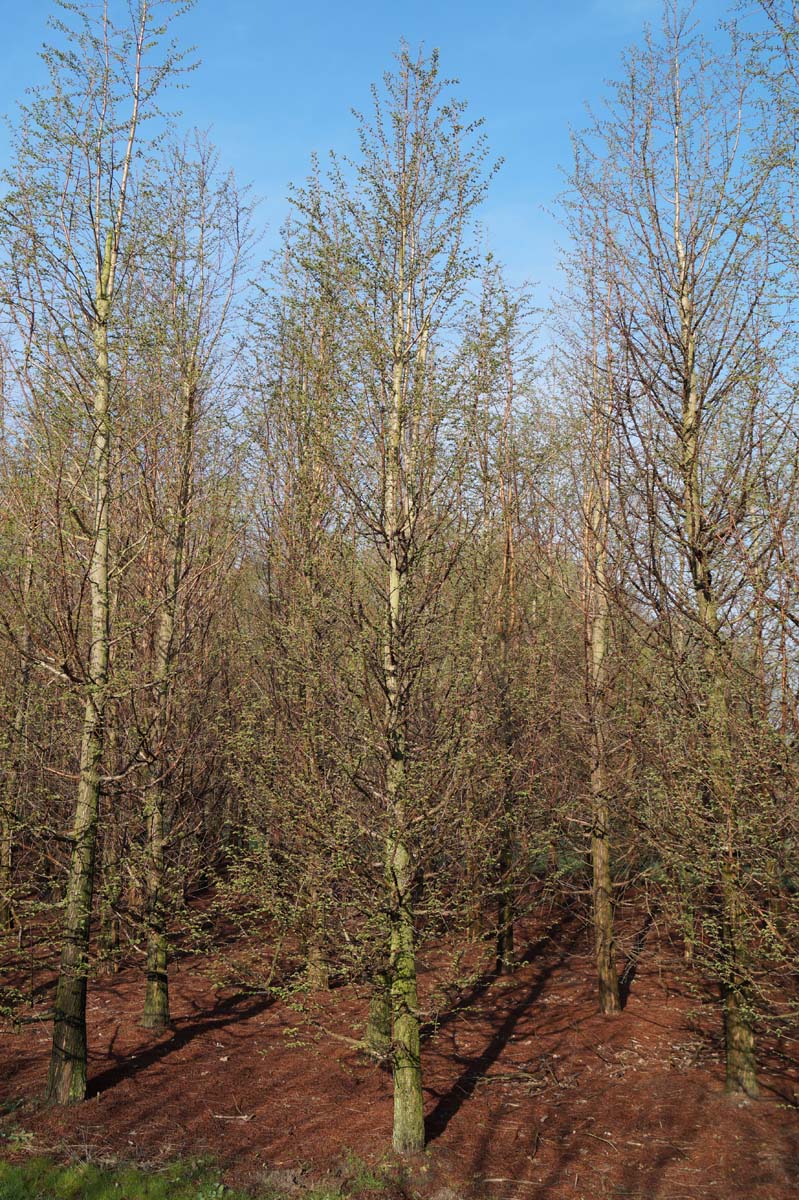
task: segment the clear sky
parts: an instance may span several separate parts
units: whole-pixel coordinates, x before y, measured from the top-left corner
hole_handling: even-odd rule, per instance
[[[270,225],[272,240],[287,210],[285,198],[288,184],[306,177],[311,152],[348,151],[355,145],[351,107],[368,108],[370,86],[390,65],[400,39],[440,50],[442,73],[460,78],[460,90],[474,116],[483,115],[492,152],[506,161],[493,185],[483,218],[490,246],[507,265],[512,278],[539,281],[545,294],[555,275],[557,227],[546,211],[561,186],[559,168],[570,164],[569,128],[585,124],[585,105],[600,103],[606,80],[617,75],[620,51],[639,36],[645,22],[660,23],[661,0],[493,0],[405,0],[397,4],[371,0],[198,0],[193,11],[181,20],[180,39],[196,46],[201,65],[181,98],[184,123],[210,129],[222,158],[263,199],[259,216]],[[36,53],[45,38],[50,0],[5,0],[0,60],[0,113],[12,115],[27,86],[43,77]],[[698,0],[694,15],[709,38],[732,6],[725,0]],[[0,135],[0,161],[8,154],[5,134]]]

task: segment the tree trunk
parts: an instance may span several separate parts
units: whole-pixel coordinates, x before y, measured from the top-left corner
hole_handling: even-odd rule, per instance
[[[12,928],[14,917],[13,894],[13,866],[14,834],[17,821],[20,766],[20,741],[23,731],[28,678],[23,677],[23,692],[16,710],[11,744],[8,749],[8,767],[3,786],[3,800],[0,806],[0,931]]]
[[[152,790],[148,820],[148,866],[146,878],[146,906],[147,940],[146,981],[142,1026],[155,1031],[162,1031],[170,1025],[170,1016],[167,965],[166,907],[164,893],[165,856],[164,817],[164,800],[161,787],[158,782]]]
[[[103,866],[104,896],[100,920],[100,967],[104,974],[115,974],[119,967],[121,924],[119,916],[119,907],[123,892],[120,855],[115,836],[111,840],[113,857],[106,856]]]
[[[514,766],[515,729],[512,703],[510,665],[512,641],[516,627],[516,578],[514,534],[515,492],[513,472],[512,416],[515,393],[512,356],[509,343],[505,348],[506,396],[501,442],[501,461],[500,481],[504,542],[498,618],[499,664],[498,694],[500,721],[500,735],[504,759],[499,866],[499,884],[496,974],[510,974],[514,968],[514,926],[516,915],[514,880],[515,851],[513,818],[515,801]]]
[[[404,844],[398,840],[388,844],[388,868],[392,897],[390,947],[391,954],[390,971],[394,1097],[393,1146],[397,1153],[420,1152],[424,1147],[424,1118],[420,1050],[420,1026],[418,1008],[413,916],[411,903],[412,875],[410,857]]]
[[[604,722],[605,705],[604,700],[604,667],[607,612],[603,578],[598,584],[596,601],[599,611],[594,613],[589,625],[590,689],[589,702],[592,743],[592,762],[590,783],[592,806],[591,852],[592,868],[592,901],[595,942],[595,955],[600,1011],[607,1015],[620,1013],[621,1009],[619,982],[615,959],[613,899],[609,835],[609,811]]]
[[[14,835],[19,807],[18,791],[20,783],[22,760],[22,743],[28,706],[30,671],[31,634],[27,622],[23,630],[21,649],[19,695],[15,710],[11,741],[8,752],[8,768],[3,790],[3,801],[0,805],[0,930],[11,928],[14,919],[13,898],[13,867]],[[30,534],[27,543],[23,595],[26,602],[32,585],[33,573],[33,538]]]
[[[4,803],[0,809],[0,930],[9,930],[13,923],[13,879],[12,875],[13,857],[13,838],[15,823],[15,796],[16,780],[13,772],[9,770],[5,790],[6,794]]]
[[[86,1095],[87,1071],[86,994],[100,793],[100,766],[103,753],[104,722],[109,662],[109,641],[110,374],[108,345],[109,281],[112,268],[112,234],[108,234],[100,276],[93,333],[95,356],[96,382],[93,413],[92,465],[94,492],[94,539],[89,572],[91,596],[91,640],[81,748],[79,784],[72,836],[72,852],[67,884],[62,953],[54,1007],[53,1042],[46,1097],[54,1103],[67,1104],[82,1100]]]
[[[306,942],[306,977],[309,987],[314,990],[325,990],[329,988],[330,978],[329,966],[325,953],[326,916],[317,885],[312,883],[309,892],[308,914],[309,926]],[[321,871],[321,862],[316,858],[311,867],[312,878],[318,879]]]
[[[591,840],[593,879],[593,913],[595,937],[595,955],[600,1009],[603,1014],[615,1014],[621,1011],[618,973],[615,965],[612,893],[612,878],[610,864],[610,851],[607,833],[608,812],[605,797],[597,796],[594,801],[593,824]]]
[[[179,592],[183,571],[185,541],[190,508],[192,488],[197,380],[196,360],[192,356],[186,368],[181,390],[182,400],[179,445],[179,473],[178,492],[170,523],[170,552],[167,587],[156,644],[154,664],[156,719],[159,743],[151,759],[145,811],[148,841],[145,911],[147,930],[146,986],[142,1025],[158,1032],[170,1025],[167,961],[168,946],[165,894],[165,781],[168,771],[164,750],[168,730],[175,657],[174,645]]]
[[[366,1043],[369,1048],[380,1055],[388,1055],[391,1047],[392,1021],[392,1005],[389,969],[384,969],[377,972],[373,980],[365,1036]]]
[[[607,619],[607,600],[605,589],[603,551],[600,555],[600,576],[596,581],[595,610],[590,619],[589,634],[590,688],[589,706],[591,715],[592,761],[590,784],[592,803],[592,820],[591,843],[593,916],[595,940],[595,956],[600,1012],[608,1015],[620,1013],[621,1009],[619,982],[615,959],[613,895],[609,834],[608,774],[605,741],[605,666]]]
[[[595,347],[591,407],[591,433],[594,449],[586,508],[586,546],[584,572],[584,595],[586,626],[586,685],[590,740],[590,792],[592,815],[591,842],[592,882],[592,913],[594,929],[595,956],[600,1012],[609,1015],[621,1012],[619,981],[615,960],[613,896],[609,830],[610,825],[609,780],[606,740],[607,706],[607,654],[609,630],[609,608],[607,571],[611,457],[611,381],[604,383],[599,374]]]
[[[725,867],[722,882],[724,971],[722,986],[726,1059],[726,1089],[733,1093],[742,1092],[751,1097],[757,1096],[759,1091],[756,1074],[755,1043],[748,1001],[746,976],[739,967],[740,947],[740,915],[735,872]]]
[[[62,952],[54,1008],[54,1033],[47,1088],[47,1099],[58,1104],[68,1104],[85,1099],[87,1079],[86,995],[99,804],[99,764],[102,752],[102,716],[91,696],[88,701],[85,715],[78,798],[72,837],[73,845],[67,888]]]
[[[389,970],[392,1013],[392,1043],[394,1102],[393,1147],[399,1153],[418,1152],[424,1148],[424,1125],[412,894],[413,872],[406,840],[406,770],[405,707],[407,700],[407,680],[403,678],[406,630],[407,553],[400,544],[402,527],[411,523],[411,498],[402,494],[403,431],[406,414],[403,337],[410,313],[405,311],[404,255],[400,254],[397,329],[394,351],[385,480],[386,536],[388,555],[386,631],[383,655],[386,699],[385,736],[385,771],[388,826],[385,867],[388,895],[389,927]]]
[[[512,974],[515,965],[514,956],[514,936],[515,908],[512,875],[513,861],[513,846],[509,832],[506,828],[502,833],[503,839],[499,861],[500,887],[497,906],[496,974]]]
[[[502,751],[505,757],[502,790],[500,822],[500,846],[498,868],[496,967],[496,974],[510,974],[514,969],[514,928],[516,913],[514,882],[515,853],[513,823],[513,811],[515,799],[513,763],[514,732],[510,698],[509,671],[508,664],[510,633],[513,619],[504,611],[500,621],[500,665],[499,696]],[[512,590],[512,578],[506,590]]]

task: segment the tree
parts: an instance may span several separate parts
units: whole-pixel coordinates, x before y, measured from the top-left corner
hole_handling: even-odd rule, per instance
[[[739,546],[752,546],[760,516],[749,501],[774,441],[753,432],[768,416],[762,402],[772,334],[766,301],[772,270],[767,243],[772,162],[746,162],[741,138],[747,111],[747,80],[735,59],[715,57],[692,33],[689,16],[666,4],[663,39],[648,36],[643,49],[631,51],[607,114],[578,144],[574,188],[598,235],[616,359],[615,397],[626,445],[625,513],[614,519],[631,548],[635,569],[630,581],[645,607],[644,621],[689,622],[688,645],[669,644],[676,686],[688,688],[695,799],[711,849],[708,920],[716,948],[713,965],[723,992],[728,1088],[756,1092],[752,992],[747,964],[746,877],[742,870],[743,822],[749,819],[753,798],[735,764],[730,663],[735,656],[742,605]],[[683,667],[686,651],[693,663],[690,674]]]
[[[570,333],[579,342],[578,358],[570,364],[580,397],[586,434],[587,454],[583,466],[581,528],[583,538],[582,605],[585,627],[585,681],[591,813],[592,911],[600,1012],[611,1014],[621,1011],[621,998],[615,958],[611,814],[613,810],[611,757],[609,745],[612,719],[610,654],[612,589],[610,547],[613,494],[613,453],[616,440],[615,408],[618,402],[619,383],[614,356],[611,315],[607,293],[598,292],[607,281],[607,268],[597,270],[595,230],[577,228],[582,238],[578,271],[586,309],[586,329]]]
[[[154,188],[159,207],[152,214],[151,252],[139,262],[136,295],[152,323],[140,352],[144,367],[144,388],[151,393],[159,431],[176,446],[172,463],[163,455],[148,507],[163,537],[160,595],[156,599],[157,625],[152,648],[152,706],[141,740],[148,763],[144,810],[147,832],[146,908],[147,946],[146,990],[142,1024],[158,1031],[169,1024],[165,890],[166,807],[169,784],[180,760],[168,742],[182,641],[178,627],[180,600],[193,585],[187,567],[187,541],[194,510],[198,428],[207,416],[221,363],[220,351],[248,239],[248,213],[230,177],[220,179],[213,151],[202,138],[192,147],[174,148],[163,167],[163,186]],[[147,351],[147,342],[163,360],[157,363]],[[167,395],[157,396],[159,383]]]
[[[358,116],[360,156],[354,164],[334,159],[329,182],[315,178],[295,195],[296,205],[321,252],[316,264],[333,284],[328,289],[331,335],[343,340],[349,360],[347,385],[325,453],[350,512],[358,547],[357,566],[361,628],[353,632],[354,646],[365,646],[366,708],[372,728],[370,753],[360,755],[358,786],[362,795],[380,797],[387,977],[392,1011],[391,1053],[394,1083],[394,1147],[402,1153],[424,1146],[414,904],[419,885],[414,843],[420,820],[420,784],[411,755],[415,685],[428,655],[437,602],[456,539],[445,497],[451,470],[462,454],[445,364],[447,325],[475,265],[467,241],[473,213],[485,190],[484,149],[475,124],[465,123],[461,101],[445,99],[449,84],[439,78],[437,56],[413,58],[403,48],[396,72],[385,76],[383,93],[373,90],[373,117]],[[370,694],[383,698],[378,708]]]
[[[156,19],[165,6],[167,23],[187,6],[132,0],[120,6],[118,19],[106,2],[98,16],[74,4],[60,3],[65,18],[52,21],[58,41],[43,52],[50,80],[22,110],[22,120],[15,138],[15,164],[7,174],[2,229],[5,254],[3,295],[28,354],[17,378],[35,389],[39,404],[56,379],[76,443],[83,438],[83,455],[77,458],[69,508],[71,527],[67,534],[80,543],[90,610],[87,630],[75,630],[80,662],[56,668],[63,678],[80,686],[84,706],[63,930],[63,946],[55,1003],[53,1047],[47,1091],[49,1099],[60,1104],[81,1100],[86,1092],[86,986],[111,653],[110,600],[112,496],[111,489],[114,421],[121,398],[113,367],[121,332],[115,325],[119,279],[127,264],[129,210],[136,166],[146,147],[141,122],[159,117],[155,97],[180,66],[181,57],[169,43],[160,59],[153,56],[166,34]]]
[[[463,800],[470,840],[464,851],[472,878],[467,887],[476,910],[487,901],[495,908],[496,973],[510,973],[515,967],[514,932],[519,896],[530,879],[519,848],[534,806],[524,787],[531,774],[531,745],[524,732],[534,727],[534,715],[526,710],[525,697],[534,691],[528,678],[530,633],[535,634],[535,602],[528,588],[540,586],[534,538],[522,525],[523,492],[534,511],[542,504],[541,449],[533,443],[540,430],[534,410],[533,343],[533,308],[527,289],[510,290],[500,268],[489,254],[483,274],[479,303],[467,311],[463,341],[465,392],[471,395],[473,410],[465,414],[473,446],[474,468],[465,474],[463,503],[474,527],[462,551],[466,611],[474,608],[471,661],[464,669],[474,691],[466,736],[474,758]],[[529,586],[520,593],[519,574]]]

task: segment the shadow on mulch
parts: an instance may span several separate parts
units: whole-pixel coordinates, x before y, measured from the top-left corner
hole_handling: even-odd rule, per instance
[[[108,1056],[114,1059],[115,1065],[89,1080],[87,1098],[92,1099],[122,1082],[133,1078],[145,1070],[190,1044],[194,1039],[204,1034],[230,1027],[261,1014],[275,1004],[272,996],[261,996],[248,1003],[240,994],[222,1001],[205,1017],[195,1021],[189,1018],[173,1021],[174,1031],[167,1041],[162,1041],[145,1050],[132,1055],[118,1056],[113,1053],[113,1046],[109,1047]]]
[[[574,928],[561,947],[559,956],[544,966],[531,986],[525,988],[491,1038],[482,1053],[466,1062],[463,1070],[448,1093],[439,1096],[436,1106],[428,1115],[425,1122],[428,1141],[433,1141],[442,1134],[451,1120],[473,1094],[478,1083],[501,1056],[522,1017],[528,1014],[530,1007],[539,997],[556,970],[565,963],[582,930]],[[520,961],[519,967],[531,964],[539,952],[549,943],[556,932],[562,932],[563,927],[574,924],[572,914],[565,914],[543,937],[529,947]],[[466,1006],[462,1004],[453,1008],[453,1014]],[[497,979],[495,972],[489,979],[489,983]]]

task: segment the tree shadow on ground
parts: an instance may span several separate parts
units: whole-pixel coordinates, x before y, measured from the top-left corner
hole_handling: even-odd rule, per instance
[[[499,978],[512,979],[512,975],[502,975],[493,967],[481,975],[455,1002],[452,1006],[433,1020],[426,1022],[421,1026],[420,1037],[423,1044],[451,1023],[456,1017],[471,1008]],[[574,913],[567,911],[554,921],[538,939],[528,944],[516,959],[515,971],[530,964],[541,954],[548,944],[574,920]]]
[[[637,973],[639,960],[649,931],[654,923],[654,916],[651,912],[647,911],[642,927],[635,935],[631,951],[627,956],[625,965],[619,978],[619,997],[622,1010],[626,1007],[630,994],[631,989]]]
[[[498,1059],[511,1038],[518,1023],[541,994],[546,984],[556,970],[566,962],[575,942],[580,935],[581,929],[577,927],[559,950],[559,956],[541,970],[532,985],[526,988],[496,1030],[481,1054],[474,1058],[460,1061],[465,1063],[463,1070],[448,1092],[441,1094],[435,1107],[426,1118],[426,1135],[428,1143],[439,1137],[463,1105],[472,1095],[479,1082]],[[533,950],[550,940],[551,932],[529,949]],[[566,914],[556,925],[562,926],[571,920],[573,914]]]
[[[113,1040],[107,1056],[114,1059],[115,1064],[90,1079],[86,1098],[93,1098],[124,1081],[133,1077],[185,1047],[200,1035],[232,1026],[261,1014],[274,1004],[274,998],[270,995],[247,996],[240,993],[219,1002],[209,1013],[198,1020],[192,1017],[173,1020],[173,1032],[168,1041],[160,1041],[145,1050],[126,1055],[113,1055]]]

